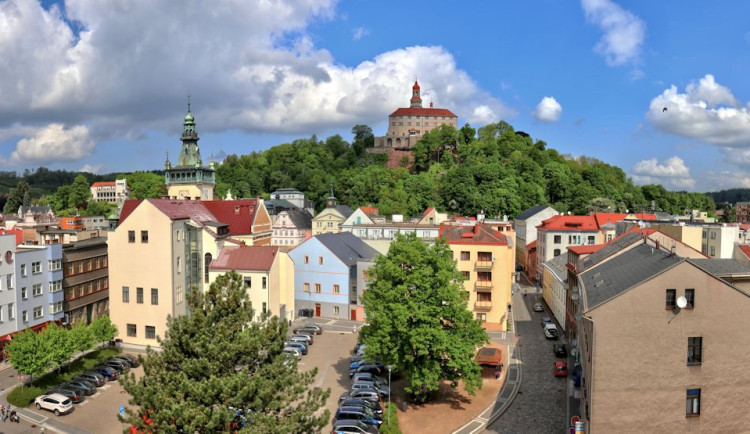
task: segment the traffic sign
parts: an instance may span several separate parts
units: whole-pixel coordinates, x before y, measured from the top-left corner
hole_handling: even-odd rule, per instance
[[[576,415],[575,415],[571,417],[570,424],[571,426],[575,426],[577,422],[581,421],[580,420],[580,417]]]
[[[125,409],[124,405],[120,405],[119,408],[119,413],[121,417],[124,417],[125,415]]]

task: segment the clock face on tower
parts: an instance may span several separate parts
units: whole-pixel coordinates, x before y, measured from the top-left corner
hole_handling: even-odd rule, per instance
[[[332,206],[333,205],[333,201],[330,200],[327,202],[328,206]]]

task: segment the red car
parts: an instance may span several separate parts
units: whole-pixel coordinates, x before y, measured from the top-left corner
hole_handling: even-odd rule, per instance
[[[554,375],[557,377],[567,377],[568,375],[567,363],[562,361],[556,361],[555,364],[554,371]]]

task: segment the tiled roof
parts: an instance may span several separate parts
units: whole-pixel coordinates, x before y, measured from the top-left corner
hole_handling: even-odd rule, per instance
[[[433,209],[434,211],[434,207],[429,207],[423,212],[422,217],[426,217]]]
[[[449,244],[487,244],[508,245],[508,239],[502,232],[496,231],[483,223],[478,223],[472,226],[440,225],[439,236],[446,239]]]
[[[118,225],[122,224],[127,217],[144,201],[140,199],[126,200],[123,205],[118,221]]]
[[[206,207],[202,201],[190,200],[156,199],[147,199],[147,201],[153,205],[172,220],[185,219],[191,219],[197,222],[202,223],[210,221],[215,221],[215,217],[212,214]]]
[[[537,241],[535,240],[532,242],[527,244],[526,247],[529,249],[538,247],[537,246]]]
[[[443,116],[458,117],[448,109],[437,108],[399,108],[388,116]]]
[[[702,269],[711,274],[718,277],[722,277],[734,275],[750,275],[750,268],[743,264],[733,259],[725,259],[707,258],[705,259],[687,259],[691,262]]]
[[[312,229],[312,217],[307,210],[293,210],[295,209],[285,211],[294,225],[298,229]]]
[[[537,226],[537,230],[573,231],[598,231],[599,228],[595,219],[593,216],[561,215],[557,215],[543,221],[541,225]]]
[[[269,271],[272,265],[279,248],[276,246],[225,246],[220,252],[218,257],[212,261],[209,267],[210,270],[226,270],[249,271]]]
[[[533,216],[538,213],[547,208],[549,208],[549,206],[545,205],[535,205],[522,212],[515,217],[516,220],[525,220]]]
[[[112,187],[116,185],[117,184],[113,181],[109,181],[111,182],[96,182],[92,184],[92,187]]]
[[[556,275],[559,281],[566,282],[568,273],[566,266],[567,262],[567,255],[559,255],[543,263]]]
[[[583,254],[587,254],[594,253],[606,245],[604,244],[588,244],[585,245],[568,246],[568,250],[580,255]]]
[[[599,228],[607,224],[611,224],[613,225],[617,222],[630,218],[630,219],[635,218],[639,220],[647,220],[651,221],[656,220],[656,216],[654,214],[644,213],[603,213],[599,212],[593,214]]]
[[[348,266],[355,265],[359,260],[369,261],[373,260],[379,254],[378,251],[368,245],[363,241],[350,232],[341,232],[339,233],[330,233],[320,234],[315,237],[337,257]]]
[[[749,258],[750,258],[750,245],[743,244],[739,245],[739,246],[742,252]]]
[[[336,205],[335,208],[344,218],[348,218],[354,211],[347,205]]]
[[[586,270],[614,255],[635,243],[643,241],[643,237],[640,233],[634,232],[627,232],[621,236],[614,239],[600,248],[589,256],[583,261],[583,268]]]
[[[362,206],[358,208],[361,209],[367,216],[374,215],[376,216],[380,214],[378,208],[371,206]]]
[[[254,219],[258,203],[257,199],[240,199],[236,200],[224,201],[220,200],[204,201],[198,202],[203,204],[212,213],[216,220],[229,225],[229,232],[232,236],[252,234],[251,226]]]

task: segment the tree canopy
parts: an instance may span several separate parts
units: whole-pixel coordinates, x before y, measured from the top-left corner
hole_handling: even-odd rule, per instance
[[[241,432],[286,433],[315,432],[326,424],[330,416],[328,411],[319,412],[331,391],[314,390],[310,387],[317,371],[298,372],[295,360],[282,353],[287,330],[286,322],[275,317],[262,316],[260,320],[253,321],[253,312],[240,276],[232,272],[218,277],[207,292],[192,291],[189,296],[191,315],[168,318],[168,328],[163,339],[157,337],[163,351],[157,352],[150,349],[143,363],[144,375],[137,381],[132,374],[122,380],[124,387],[132,396],[131,403],[139,407],[140,414],[129,412],[126,420],[138,428],[146,428],[141,416],[147,412],[152,422],[147,428],[156,432],[226,432],[235,412],[229,408],[243,409],[249,422]]]
[[[363,296],[364,309],[370,325],[362,330],[362,341],[367,345],[365,351],[367,356],[397,367],[405,376],[408,384],[406,391],[419,401],[428,400],[429,393],[438,389],[440,380],[449,380],[455,389],[462,380],[466,390],[471,393],[481,386],[481,368],[474,359],[476,347],[488,341],[488,336],[467,307],[468,296],[461,283],[463,279],[455,264],[451,251],[445,241],[439,240],[431,247],[411,233],[405,236],[397,235],[386,256],[379,256],[368,272],[368,287]]]

